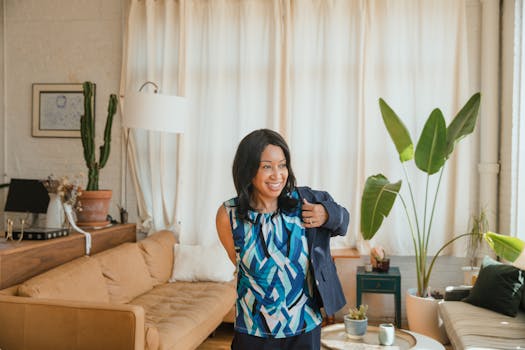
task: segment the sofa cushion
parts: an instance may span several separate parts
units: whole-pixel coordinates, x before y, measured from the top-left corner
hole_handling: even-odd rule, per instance
[[[174,260],[173,255],[173,247],[176,241],[173,231],[164,230],[155,233],[144,239],[138,243],[144,257],[145,261],[155,285],[167,282],[171,275]]]
[[[234,283],[195,282],[178,282],[159,285],[150,291],[134,299],[130,304],[141,305],[145,311],[147,329],[157,329],[159,336],[159,349],[194,349],[206,339],[208,335],[212,333],[235,303],[236,292]],[[154,344],[146,344],[147,347]]]
[[[516,316],[518,311],[522,296],[525,277],[523,271],[510,265],[500,264],[491,264],[483,266],[469,296],[464,299],[465,302],[501,313],[510,316]]]
[[[218,243],[210,246],[176,244],[173,248],[174,250],[174,265],[170,282],[179,281],[184,281],[188,282],[195,281],[203,281],[226,282],[233,280],[234,276],[235,268],[222,244]]]
[[[136,243],[125,243],[116,247],[93,256],[100,264],[102,272],[107,284],[111,303],[126,303],[141,294],[153,288],[153,281],[140,249]]]
[[[525,312],[521,311],[514,317],[508,316],[489,310],[459,301],[446,301],[438,304],[439,315],[442,320],[451,343],[456,350],[471,349],[516,349],[518,346],[525,347]]]
[[[95,302],[109,302],[109,296],[107,287],[100,266],[97,261],[85,256],[77,259],[48,271],[30,279],[21,284],[18,289],[18,294],[22,296],[40,298],[71,300]]]

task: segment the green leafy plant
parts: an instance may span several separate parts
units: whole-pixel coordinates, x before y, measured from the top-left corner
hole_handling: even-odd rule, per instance
[[[457,236],[446,243],[438,251],[428,265],[427,256],[435,208],[445,164],[453,152],[457,142],[474,131],[480,104],[480,94],[476,93],[465,104],[447,127],[442,111],[437,108],[432,111],[424,126],[415,149],[409,132],[399,117],[383,99],[378,99],[383,121],[399,155],[408,187],[410,205],[403,197],[400,192],[402,181],[392,183],[382,174],[370,176],[366,181],[362,197],[360,227],[364,239],[369,240],[375,235],[384,220],[389,214],[397,197],[399,196],[409,224],[415,255],[418,296],[425,296],[433,266],[438,256],[446,247],[459,238],[472,234],[468,233]],[[416,167],[426,174],[426,185],[424,193],[423,212],[422,216],[418,211],[405,163],[414,159]],[[432,196],[430,189],[430,177],[439,172],[439,178]]]
[[[469,262],[470,266],[478,266],[478,257],[479,251],[483,242],[483,237],[486,232],[488,232],[489,226],[488,220],[486,215],[485,210],[482,209],[478,214],[471,217],[470,231],[471,235],[469,236],[467,248],[467,254],[469,258]]]
[[[362,304],[358,307],[353,307],[349,308],[348,317],[355,320],[363,320],[367,318],[368,305],[364,304]]]
[[[490,247],[497,255],[510,262],[515,266],[521,269],[525,269],[525,242],[517,237],[513,237],[492,232],[487,232],[484,237]]]
[[[117,109],[117,104],[118,100],[115,94],[110,94],[108,105],[108,112],[104,132],[104,141],[103,145],[99,147],[99,158],[98,162],[96,161],[95,150],[95,137],[94,102],[94,84],[91,82],[83,82],[84,106],[84,115],[81,116],[80,127],[81,138],[84,152],[84,157],[88,171],[88,183],[86,187],[86,191],[92,191],[99,190],[99,172],[106,164],[110,154],[111,134],[113,119]]]

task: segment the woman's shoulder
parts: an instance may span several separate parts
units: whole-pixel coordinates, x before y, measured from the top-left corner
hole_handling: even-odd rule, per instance
[[[307,186],[298,186],[296,188],[301,198],[305,198],[309,201],[316,200],[323,200],[330,199],[331,197],[328,192],[321,190],[316,190],[311,188]]]

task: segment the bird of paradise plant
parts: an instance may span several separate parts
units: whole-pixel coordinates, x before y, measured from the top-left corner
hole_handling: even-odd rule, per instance
[[[480,93],[475,93],[466,103],[447,126],[442,111],[437,108],[432,111],[425,124],[415,149],[409,132],[399,117],[383,99],[379,99],[379,104],[384,124],[398,152],[408,186],[409,202],[400,193],[402,181],[392,183],[382,174],[373,175],[366,180],[361,203],[361,232],[364,239],[369,240],[374,236],[380,227],[384,218],[388,216],[398,195],[399,196],[409,224],[411,237],[415,253],[418,296],[425,296],[434,263],[443,250],[456,240],[472,234],[468,233],[456,236],[439,249],[428,265],[427,258],[432,226],[437,199],[445,163],[450,157],[458,141],[465,137],[473,132],[476,124],[480,102]],[[414,159],[416,167],[426,174],[426,187],[424,193],[423,215],[421,217],[415,202],[414,193],[408,176],[405,163]],[[433,196],[430,192],[430,176],[439,173],[439,177]]]
[[[499,256],[508,261],[512,263],[512,265],[525,271],[525,242],[517,237],[513,237],[492,232],[488,231],[484,236],[485,240],[493,251]]]

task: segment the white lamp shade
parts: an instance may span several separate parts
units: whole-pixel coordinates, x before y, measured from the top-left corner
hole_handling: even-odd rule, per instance
[[[183,133],[185,128],[185,120],[188,109],[187,99],[183,97],[171,95],[165,95],[157,93],[137,92],[127,93],[124,100],[123,127],[177,133]]]

